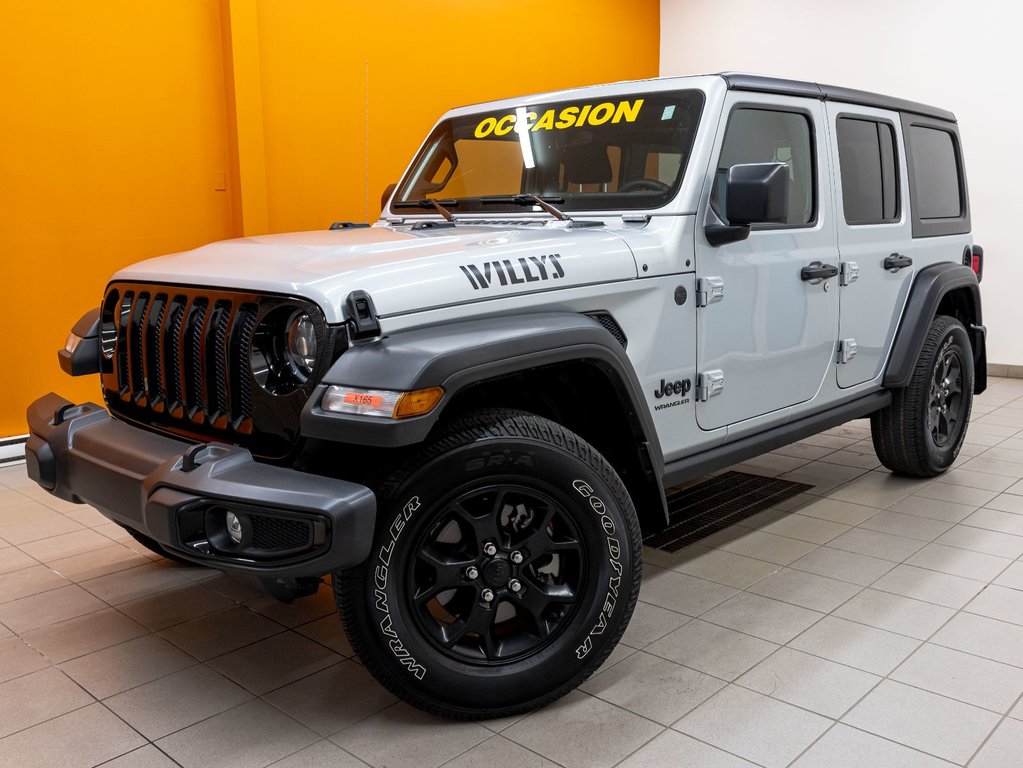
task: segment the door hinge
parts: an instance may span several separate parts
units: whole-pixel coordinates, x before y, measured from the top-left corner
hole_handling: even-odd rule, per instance
[[[724,296],[724,283],[723,278],[716,276],[711,276],[697,279],[697,288],[696,307],[703,307],[721,301]]]
[[[697,375],[696,400],[700,402],[705,402],[711,398],[716,396],[723,391],[724,383],[724,372],[721,370],[710,370]]]
[[[857,280],[859,275],[859,268],[857,262],[851,261],[841,263],[840,280],[840,285],[845,286],[849,285]]]
[[[854,338],[840,340],[838,348],[838,364],[844,364],[850,362],[857,353],[857,344]]]

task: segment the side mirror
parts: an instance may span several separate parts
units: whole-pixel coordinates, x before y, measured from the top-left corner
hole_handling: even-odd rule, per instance
[[[704,229],[708,242],[714,246],[747,239],[751,225],[761,223],[779,223],[787,221],[789,212],[789,189],[788,166],[782,163],[733,164],[728,170],[722,197],[724,201],[723,213],[728,223],[724,225],[709,225]]]
[[[391,183],[385,188],[381,196],[381,212],[387,207],[388,202],[395,190],[397,185],[396,183]]]

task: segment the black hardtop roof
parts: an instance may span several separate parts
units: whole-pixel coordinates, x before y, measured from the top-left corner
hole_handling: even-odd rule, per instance
[[[870,92],[810,82],[732,72],[718,73],[726,82],[729,89],[783,94],[829,100],[916,114],[945,121],[956,122],[955,115],[949,111],[920,103]]]

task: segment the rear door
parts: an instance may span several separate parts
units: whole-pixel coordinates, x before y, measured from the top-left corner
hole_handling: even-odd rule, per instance
[[[748,239],[715,247],[697,233],[697,275],[703,287],[718,283],[722,291],[720,300],[697,309],[697,368],[704,384],[714,377],[723,377],[722,383],[697,403],[697,422],[702,429],[711,430],[814,399],[833,364],[838,324],[838,278],[803,280],[802,269],[814,262],[837,266],[825,116],[821,101],[780,95],[729,91],[715,150],[715,183],[701,207],[702,222],[728,221],[721,194],[729,166],[737,164],[776,162],[787,164],[789,179],[789,217],[785,223],[754,225]]]
[[[826,106],[830,128],[832,154],[838,174],[836,186],[838,242],[842,265],[840,300],[839,363],[836,368],[839,387],[847,388],[870,380],[879,375],[894,337],[915,269],[908,200],[908,175],[900,116],[896,112],[830,102]]]

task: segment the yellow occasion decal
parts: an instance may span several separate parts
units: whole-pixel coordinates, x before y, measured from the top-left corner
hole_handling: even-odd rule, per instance
[[[514,130],[523,131],[559,130],[586,125],[599,126],[608,123],[633,122],[637,119],[644,100],[637,99],[632,101],[608,102],[565,107],[560,110],[551,109],[538,113],[534,111],[511,113],[498,117],[487,117],[480,121],[474,132],[475,138],[484,138],[492,134],[496,136],[505,136]],[[522,126],[517,126],[518,117],[524,118]]]

